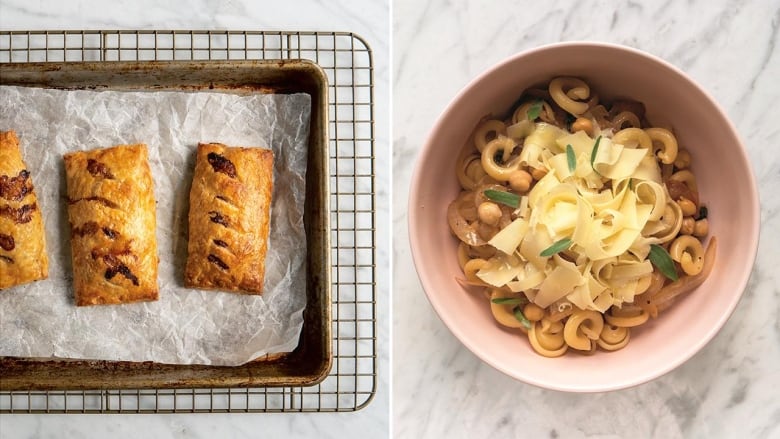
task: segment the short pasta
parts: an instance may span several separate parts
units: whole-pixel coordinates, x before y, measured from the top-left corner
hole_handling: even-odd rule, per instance
[[[465,287],[482,289],[497,323],[526,334],[532,348],[542,356],[555,357],[571,351],[587,354],[621,349],[630,342],[631,330],[646,323],[705,280],[713,267],[717,244],[714,236],[705,247],[709,229],[707,210],[700,199],[690,153],[679,142],[672,129],[654,126],[647,120],[643,104],[625,99],[604,104],[585,79],[559,76],[542,87],[529,88],[504,118],[486,117],[475,128],[458,157],[456,175],[462,191],[448,207],[448,224],[459,242],[458,260],[464,275],[457,280]]]

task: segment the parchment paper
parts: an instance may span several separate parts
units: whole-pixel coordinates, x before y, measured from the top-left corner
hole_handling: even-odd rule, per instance
[[[310,98],[308,94],[239,96],[212,92],[162,92],[66,91],[20,87],[0,87],[0,130],[15,129],[41,206],[45,225],[50,268],[49,279],[0,291],[0,356],[47,357],[140,361],[182,364],[239,365],[267,353],[290,352],[297,346],[305,307],[305,269],[306,245],[303,218]],[[120,305],[76,307],[73,297],[69,226],[64,198],[66,191],[62,153],[132,143],[147,143],[156,196],[160,301]],[[228,145],[270,147],[275,152],[274,189],[264,291],[262,297],[184,288],[182,279],[187,253],[187,229],[188,199],[198,142],[220,142]]]

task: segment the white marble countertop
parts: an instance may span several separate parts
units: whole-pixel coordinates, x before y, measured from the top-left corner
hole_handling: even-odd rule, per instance
[[[613,3],[594,0],[533,2],[501,1],[484,2],[395,0],[393,24],[393,118],[394,342],[393,423],[396,438],[436,437],[457,438],[493,437],[566,438],[690,438],[780,437],[780,318],[780,275],[776,267],[780,237],[780,163],[778,118],[774,106],[780,97],[780,48],[778,32],[780,13],[778,1],[664,1],[622,2],[618,11],[607,8]],[[719,335],[691,360],[669,374],[642,386],[605,394],[571,394],[549,391],[515,381],[483,363],[455,339],[431,308],[414,273],[407,234],[407,195],[415,158],[436,118],[460,88],[482,71],[512,54],[544,44],[568,40],[597,40],[629,45],[656,55],[683,69],[716,98],[736,125],[747,148],[760,190],[762,230],[756,266],[744,297]]]
[[[389,2],[385,0],[366,2],[357,0],[282,2],[255,2],[247,0],[178,0],[166,2],[147,0],[128,2],[79,1],[74,2],[2,0],[0,4],[0,30],[67,29],[166,29],[263,30],[339,31],[353,32],[364,38],[373,50],[375,91],[377,220],[377,289],[378,384],[376,398],[364,409],[355,413],[317,414],[232,414],[120,415],[4,415],[0,417],[0,438],[121,437],[135,437],[142,432],[148,438],[196,438],[315,437],[386,438],[389,427],[389,269],[389,122]]]

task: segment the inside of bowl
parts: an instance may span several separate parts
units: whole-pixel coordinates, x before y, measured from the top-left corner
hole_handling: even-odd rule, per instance
[[[444,322],[465,345],[485,361],[515,378],[545,387],[573,391],[598,391],[620,388],[641,383],[667,372],[689,358],[713,337],[732,312],[747,282],[755,255],[758,232],[758,203],[753,177],[740,141],[726,117],[710,97],[678,70],[663,62],[634,50],[607,45],[585,43],[554,46],[524,53],[508,60],[477,78],[454,99],[435,126],[419,159],[410,197],[410,238],[416,266],[428,298]],[[702,286],[645,326],[632,332],[632,339],[625,349],[610,353],[601,351],[590,357],[571,352],[560,358],[548,359],[534,353],[523,334],[500,328],[491,315],[488,302],[481,293],[464,289],[454,280],[461,275],[456,256],[457,241],[449,232],[446,217],[447,206],[460,190],[455,175],[456,158],[464,141],[481,118],[490,114],[503,116],[527,87],[564,75],[581,77],[606,101],[615,97],[629,97],[645,103],[650,121],[672,126],[681,146],[690,150],[702,202],[709,208],[710,236],[717,236],[719,248],[713,273]]]

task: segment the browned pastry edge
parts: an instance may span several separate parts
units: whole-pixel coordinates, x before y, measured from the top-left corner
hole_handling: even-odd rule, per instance
[[[46,253],[45,236],[42,217],[31,176],[22,157],[19,139],[13,130],[0,132],[0,290],[23,284],[48,278],[48,258]]]
[[[151,173],[148,163],[148,151],[144,144],[135,144],[64,154],[68,190],[68,214],[71,227],[71,246],[73,261],[75,300],[77,306],[126,303],[157,300],[159,295],[157,281],[158,261],[156,238],[156,210]]]
[[[261,148],[231,147],[216,143],[201,143],[198,147],[196,164],[190,196],[188,258],[185,270],[184,282],[187,287],[214,290],[221,290],[249,294],[262,294],[265,273],[265,262],[270,221],[271,197],[273,186],[273,151]]]

